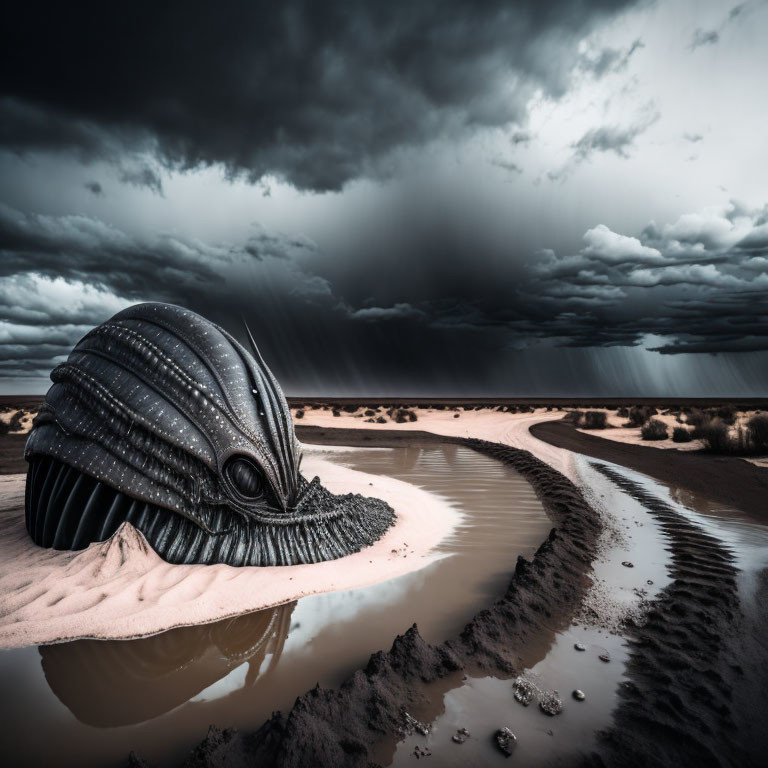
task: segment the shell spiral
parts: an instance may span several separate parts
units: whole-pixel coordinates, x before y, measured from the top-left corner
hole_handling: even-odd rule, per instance
[[[130,307],[88,333],[51,375],[52,383],[24,451],[29,464],[26,499],[27,528],[38,545],[74,550],[108,537],[126,519],[140,529],[157,552],[171,562],[224,562],[236,565],[279,565],[330,559],[354,551],[376,540],[393,521],[395,513],[382,501],[355,496],[333,497],[315,480],[309,484],[299,473],[301,453],[286,400],[251,339],[253,354],[226,331],[193,312],[170,304],[146,303]]]

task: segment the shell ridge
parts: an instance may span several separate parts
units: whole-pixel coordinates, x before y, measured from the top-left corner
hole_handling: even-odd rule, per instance
[[[254,430],[237,411],[236,407],[230,402],[227,396],[226,387],[219,373],[209,364],[205,354],[196,341],[183,331],[158,317],[153,317],[147,322],[181,338],[184,342],[210,372],[221,388],[222,392],[214,394],[224,398],[223,403],[216,403],[213,397],[208,398],[224,411],[229,420],[251,444],[254,452],[258,454],[263,464],[269,467],[272,475],[270,484],[280,486],[273,481],[279,476],[282,464],[277,460],[276,451],[272,453],[265,450],[263,443],[265,435]],[[242,354],[243,348],[227,332],[212,324],[223,335],[226,340],[241,348],[237,350]],[[158,355],[165,355],[153,342],[132,329],[127,329],[135,333],[147,344],[156,347]],[[202,387],[200,383],[189,377],[190,386]],[[251,374],[251,367],[246,359],[242,361],[247,371]],[[280,495],[285,495],[280,487],[275,487],[275,491]],[[127,326],[117,325],[119,329]]]

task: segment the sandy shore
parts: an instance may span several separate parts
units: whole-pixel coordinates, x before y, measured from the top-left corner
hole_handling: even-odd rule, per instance
[[[23,509],[24,475],[0,476],[0,649],[89,637],[117,639],[150,635],[178,626],[206,623],[296,600],[306,595],[370,585],[424,567],[436,557],[431,550],[452,530],[457,516],[439,498],[409,484],[340,467],[313,455],[306,457],[303,467],[311,476],[317,474],[332,492],[374,495],[387,501],[397,512],[397,522],[378,542],[362,551],[339,560],[307,565],[270,568],[190,565],[171,565],[159,558],[133,526],[125,523],[112,538],[80,552],[53,551],[35,546],[25,530]]]

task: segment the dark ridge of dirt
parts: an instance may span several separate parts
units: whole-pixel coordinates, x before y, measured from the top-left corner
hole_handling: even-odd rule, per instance
[[[205,740],[194,749],[184,768],[204,768],[264,765],[289,768],[336,766],[348,768],[371,765],[371,750],[376,743],[392,736],[403,723],[402,712],[425,703],[424,685],[460,670],[480,670],[501,675],[514,675],[521,650],[534,634],[553,633],[552,624],[570,619],[590,582],[586,572],[594,557],[600,528],[598,519],[577,488],[566,478],[525,451],[478,440],[454,440],[508,463],[530,481],[556,526],[530,562],[520,557],[504,598],[475,616],[458,638],[434,647],[422,639],[415,625],[395,640],[390,651],[374,653],[366,666],[335,690],[316,688],[299,697],[288,714],[276,713],[255,732],[249,733],[211,728]],[[382,446],[389,436],[379,434]]]
[[[23,455],[25,446],[28,436],[27,434],[6,434],[0,436],[0,474],[26,474],[28,465]]]
[[[612,727],[600,735],[600,748],[585,762],[591,766],[619,766],[628,768],[655,765],[701,768],[708,766],[753,766],[741,742],[742,729],[734,723],[734,694],[744,683],[744,673],[737,662],[743,619],[739,608],[734,557],[725,545],[638,485],[608,467],[593,462],[592,466],[637,500],[654,516],[671,543],[670,575],[673,580],[653,603],[643,623],[627,627],[630,647],[626,682],[619,687],[619,705],[614,712]]]
[[[672,485],[676,485],[752,515],[761,522],[765,522],[768,511],[768,470],[741,459],[733,457],[716,456],[702,452],[684,452],[623,443],[577,431],[571,424],[563,421],[551,421],[533,425],[530,429],[531,434],[547,443],[595,458],[622,465]]]

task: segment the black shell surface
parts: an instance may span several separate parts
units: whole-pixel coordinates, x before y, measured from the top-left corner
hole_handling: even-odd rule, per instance
[[[169,304],[147,303],[128,308],[88,333],[51,375],[53,382],[26,446],[25,455],[30,464],[27,482],[27,528],[39,545],[75,550],[106,538],[125,520],[136,524],[159,554],[171,562],[226,563],[237,565],[280,565],[336,558],[374,542],[394,520],[394,512],[383,502],[358,496],[333,497],[316,481],[310,484],[299,474],[300,447],[285,398],[251,339],[253,354],[224,330],[189,310]]]

